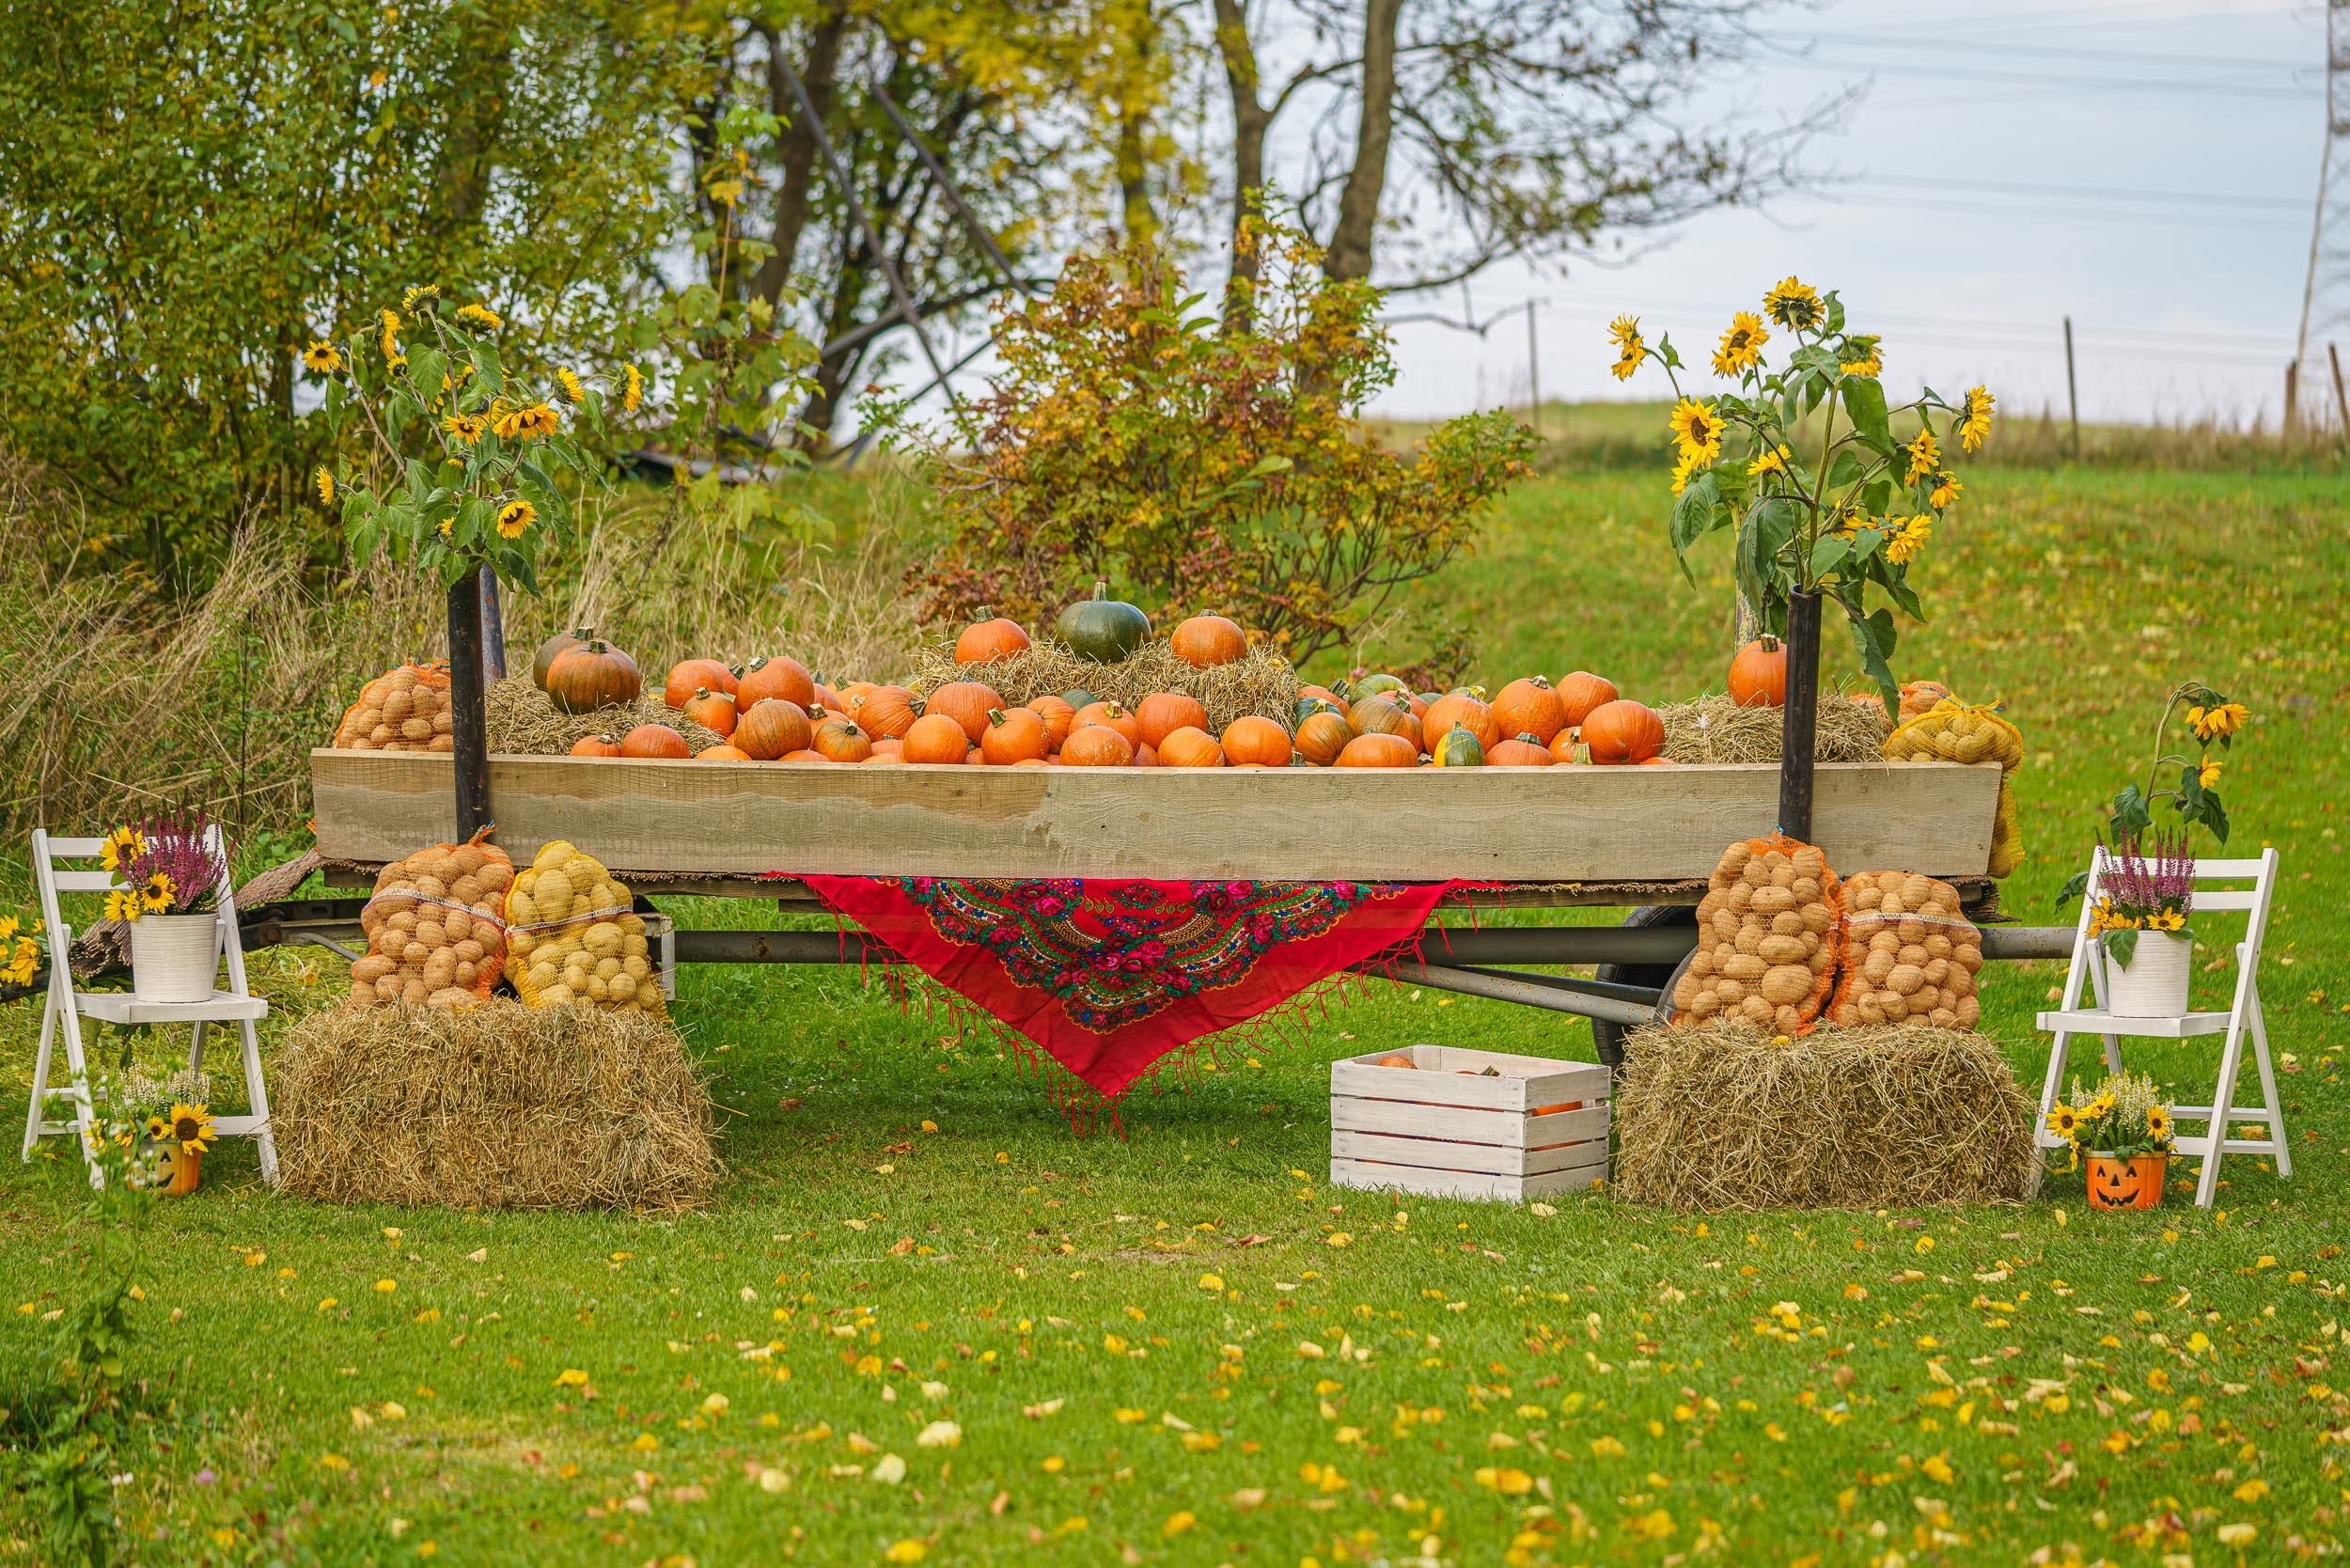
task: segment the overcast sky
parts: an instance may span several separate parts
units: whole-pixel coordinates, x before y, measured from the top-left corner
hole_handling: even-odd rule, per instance
[[[1816,144],[1812,165],[1840,181],[1825,194],[1692,220],[1666,245],[1616,269],[1581,263],[1561,275],[1497,266],[1461,291],[1391,301],[1393,315],[1434,310],[1483,320],[1535,296],[1544,399],[1666,395],[1653,370],[1624,388],[1607,376],[1603,323],[1621,309],[1674,333],[1686,359],[1783,274],[1841,290],[1856,324],[1885,331],[1889,389],[1923,380],[1949,393],[1985,382],[2013,415],[2065,407],[2062,318],[2073,316],[2084,418],[2276,418],[2298,322],[2324,132],[2324,0],[1983,0],[1980,9],[1890,0],[1843,0],[1816,10],[1789,9],[1772,30],[1787,51],[1757,59],[1736,87],[1763,111],[1800,105],[1844,80],[1870,84],[1841,133]],[[1378,412],[1412,417],[1527,400],[1527,324],[1520,315],[1479,337],[1424,322],[1396,325],[1402,377]]]

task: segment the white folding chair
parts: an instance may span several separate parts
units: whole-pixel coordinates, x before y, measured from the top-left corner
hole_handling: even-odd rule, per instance
[[[2254,859],[2197,859],[2189,919],[2199,924],[2210,914],[2243,913],[2248,917],[2245,938],[2236,945],[2238,967],[2230,1008],[2222,1011],[2191,1011],[2174,1018],[2117,1017],[2106,1010],[2107,984],[2105,945],[2090,937],[2090,916],[2100,896],[2110,859],[2101,845],[2094,852],[2060,1007],[2038,1015],[2038,1027],[2054,1034],[2044,1083],[2037,1139],[2043,1148],[2065,1146],[2044,1124],[2061,1094],[2069,1043],[2076,1035],[2101,1036],[2107,1069],[2122,1072],[2121,1038],[2185,1039],[2224,1033],[2217,1085],[2211,1105],[2172,1106],[2176,1119],[2208,1123],[2204,1135],[2173,1137],[2178,1153],[2201,1157],[2195,1202],[2207,1209],[2215,1202],[2221,1156],[2227,1152],[2273,1155],[2280,1177],[2291,1178],[2292,1161],[2257,983],[2259,960],[2280,862],[2273,847]],[[2263,1107],[2236,1107],[2233,1096],[2248,1031],[2262,1089]],[[2266,1138],[2230,1137],[2232,1121],[2264,1122]],[[2205,883],[2248,883],[2251,886],[2206,888]],[[2084,986],[2093,987],[2094,1006],[2084,1006]]]
[[[104,846],[102,839],[53,837],[39,828],[32,835],[32,863],[48,933],[51,972],[21,1157],[27,1159],[41,1137],[70,1132],[86,1161],[90,1153],[88,1136],[96,1115],[89,1085],[81,1023],[87,1018],[122,1026],[187,1024],[194,1027],[188,1067],[201,1072],[207,1031],[214,1022],[239,1026],[249,1115],[215,1117],[215,1135],[255,1138],[264,1182],[276,1184],[277,1163],[255,1024],[269,1013],[269,1002],[249,993],[232,886],[218,826],[208,829],[208,843],[224,864],[217,898],[216,932],[227,972],[227,988],[198,1003],[145,1002],[125,992],[86,992],[76,989],[68,956],[72,934],[60,908],[59,894],[104,892],[112,884],[112,874],[100,869],[76,869],[69,863],[97,861]],[[55,1043],[63,1035],[69,1081],[53,1089],[49,1082]],[[68,1121],[48,1121],[48,1103],[53,1097],[69,1101],[73,1113]],[[91,1165],[93,1185],[101,1176]]]

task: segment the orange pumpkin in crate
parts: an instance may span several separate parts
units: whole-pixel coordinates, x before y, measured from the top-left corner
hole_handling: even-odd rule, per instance
[[[1135,758],[1135,748],[1119,730],[1101,725],[1086,725],[1072,730],[1060,748],[1059,759],[1066,766],[1110,767],[1130,765]]]
[[[738,679],[730,668],[719,661],[703,658],[682,660],[669,670],[663,699],[669,708],[682,710],[700,687],[734,696],[740,687]]]
[[[1314,766],[1330,766],[1347,744],[1355,737],[1355,730],[1346,718],[1333,711],[1322,711],[1310,714],[1299,724],[1293,743],[1295,751]]]
[[[755,760],[774,760],[809,746],[813,729],[807,713],[795,701],[771,698],[757,701],[738,718],[731,739],[734,745]]]
[[[631,758],[685,760],[691,757],[691,750],[682,734],[666,725],[647,724],[633,728],[619,742],[619,756]]]
[[[1501,735],[1494,712],[1485,702],[1472,695],[1457,693],[1442,697],[1430,704],[1420,721],[1422,739],[1448,736],[1455,726],[1467,729],[1477,740],[1481,749],[1489,749],[1499,743]]]
[[[799,706],[804,712],[815,701],[815,686],[809,672],[798,660],[786,656],[753,659],[736,686],[735,695],[740,707],[746,709],[768,698],[788,701]]]
[[[1220,739],[1221,747],[1227,759],[1235,765],[1288,766],[1292,751],[1291,738],[1279,724],[1261,716],[1245,715],[1227,727]]]
[[[1618,699],[1619,693],[1615,683],[1602,677],[1578,669],[1557,683],[1557,692],[1560,701],[1563,723],[1570,729],[1581,726],[1592,710]]]
[[[872,736],[902,739],[917,716],[913,694],[904,687],[885,684],[874,686],[850,700],[849,714]]]
[[[987,764],[1003,766],[1027,760],[1041,760],[1047,751],[1047,737],[1042,718],[1026,708],[994,709],[979,742],[982,758]]]
[[[1350,709],[1350,721],[1360,735],[1384,734],[1398,737],[1408,744],[1415,758],[1423,748],[1423,728],[1421,720],[1397,698],[1383,694],[1358,701]]]
[[[988,726],[990,712],[1005,706],[1003,699],[993,688],[975,682],[956,682],[941,685],[933,691],[924,704],[925,715],[944,715],[960,725],[970,744],[978,744]]]
[[[1038,714],[1044,727],[1047,739],[1047,753],[1058,749],[1073,729],[1076,709],[1060,696],[1042,695],[1023,704],[1026,709]]]
[[[1600,705],[1586,715],[1581,728],[1582,738],[1594,764],[1637,764],[1658,757],[1665,741],[1662,719],[1653,710],[1637,701],[1620,699]]]
[[[857,763],[868,760],[872,754],[871,740],[862,729],[849,719],[828,719],[816,729],[810,746],[827,760],[841,763]]]
[[[1784,645],[1776,637],[1766,635],[1741,647],[1730,666],[1727,679],[1728,693],[1738,705],[1746,707],[1773,707],[1784,705],[1787,681],[1787,656]]]
[[[751,760],[750,756],[730,745],[722,743],[703,749],[695,756],[697,760]]]
[[[1031,645],[1029,635],[1018,623],[1007,618],[994,617],[986,606],[981,606],[979,621],[966,627],[958,636],[954,651],[957,665],[963,666],[994,663],[1027,651]]]
[[[564,651],[552,661],[544,688],[554,707],[567,713],[588,713],[602,707],[631,702],[642,695],[642,675],[633,660],[624,652],[607,643],[591,638],[583,644]]]
[[[1161,692],[1145,697],[1134,709],[1142,742],[1156,747],[1162,746],[1166,737],[1173,731],[1186,727],[1205,730],[1209,722],[1204,708],[1194,698],[1179,693]]]
[[[610,735],[590,735],[582,737],[572,745],[569,755],[575,757],[593,757],[611,758],[622,755],[619,743]]]
[[[930,713],[916,720],[902,738],[901,755],[908,763],[962,764],[966,762],[970,748],[969,740],[958,721],[942,713]]]
[[[1555,766],[1559,760],[1528,731],[1500,742],[1487,752],[1486,764],[1493,766]]]
[[[1198,728],[1184,727],[1168,733],[1156,748],[1159,766],[1179,768],[1209,768],[1224,766],[1228,760],[1216,740]]]
[[[1247,649],[1246,635],[1238,624],[1220,615],[1205,615],[1189,618],[1178,625],[1169,644],[1176,656],[1197,668],[1211,668],[1245,658]]]
[[[1076,712],[1073,723],[1073,730],[1089,725],[1100,725],[1116,729],[1133,747],[1145,745],[1138,719],[1133,712],[1113,701],[1102,700],[1087,705]]]
[[[703,687],[697,689],[682,709],[682,716],[723,737],[730,736],[737,726],[736,698]]]
[[[1546,679],[1539,675],[1510,682],[1490,703],[1497,730],[1505,737],[1528,737],[1540,746],[1546,746],[1565,724],[1564,707],[1556,690]]]
[[[1382,732],[1367,732],[1347,743],[1338,755],[1334,766],[1341,768],[1411,768],[1417,764],[1418,754],[1418,747],[1399,735]]]

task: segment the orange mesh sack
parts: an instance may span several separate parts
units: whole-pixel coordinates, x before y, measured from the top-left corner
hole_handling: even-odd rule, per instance
[[[2006,877],[2019,865],[2023,852],[2013,783],[2025,753],[2019,729],[1999,714],[1995,705],[1966,705],[1946,697],[1925,713],[1902,723],[1885,744],[1885,755],[1893,761],[1943,760],[1969,763],[1997,760],[2002,770],[1988,870],[1994,877]]]
[[[1841,908],[1837,879],[1819,848],[1781,836],[1733,843],[1725,851],[1698,911],[1699,946],[1673,992],[1674,1025],[1694,1025],[1716,1018],[1739,1018],[1787,1036],[1811,1029],[1831,989]]]
[[[436,1007],[467,1006],[489,997],[500,978],[508,949],[502,911],[514,870],[506,854],[478,836],[464,844],[438,844],[384,868],[361,918],[369,942],[367,953],[354,963],[347,1009],[405,1004]]]
[[[505,906],[514,986],[525,1003],[534,1007],[584,1005],[667,1018],[642,917],[633,912],[633,895],[598,861],[565,840],[554,840],[543,846],[530,866],[516,876]]]
[[[1975,979],[1983,963],[1980,931],[1964,917],[1957,890],[1946,883],[1917,873],[1894,870],[1858,873],[1842,884],[1844,908],[1839,985],[1826,1016],[1839,1027],[1888,1024],[1972,1029],[1980,1017]]]
[[[406,664],[368,682],[338,725],[332,744],[337,749],[450,752],[453,748],[453,712],[446,663]]]

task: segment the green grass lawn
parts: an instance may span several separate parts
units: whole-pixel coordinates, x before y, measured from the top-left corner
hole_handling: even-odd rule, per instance
[[[144,1240],[144,1341],[132,1361],[152,1416],[116,1488],[137,1561],[838,1562],[1304,1563],[1374,1562],[2249,1562],[2341,1550],[2346,1494],[2329,1432],[2350,1428],[2335,1379],[2345,1226],[2338,1030],[2350,1004],[2340,817],[2349,561],[2336,478],[1984,470],[1935,541],[1924,588],[1937,620],[1909,631],[1899,668],[2005,701],[2030,748],[2021,784],[2030,860],[2008,888],[2010,909],[2039,922],[2173,682],[2201,675],[2249,702],[2259,718],[2228,764],[2238,850],[2277,843],[2287,870],[2264,979],[2298,1162],[2289,1184],[2251,1158],[2231,1161],[2217,1214],[2092,1215],[2074,1177],[2026,1208],[1679,1217],[1586,1194],[1537,1210],[1335,1191],[1326,1184],[1328,1058],[1422,1040],[1588,1058],[1588,1029],[1523,1011],[1371,983],[1271,1044],[1133,1097],[1122,1137],[1073,1138],[1040,1087],[992,1043],[846,971],[689,970],[676,1012],[713,1087],[730,1176],[710,1210],[679,1219],[324,1208],[263,1189],[244,1146],[213,1156],[198,1196],[161,1205]],[[1484,629],[1486,676],[1590,666],[1658,701],[1716,684],[1728,655],[1726,553],[1685,586],[1666,558],[1656,475],[1558,472],[1512,496],[1482,551],[1435,587]],[[49,1315],[82,1289],[91,1254],[77,1163],[58,1146],[0,1173],[0,1403],[20,1406],[48,1374]],[[2054,965],[1993,966],[1984,1018],[2034,1088],[2045,1048],[2029,1023],[2059,980]],[[277,951],[255,970],[286,1016],[341,989],[336,960]],[[2210,1045],[2136,1054],[2186,1099],[2209,1092]],[[31,1498],[0,1496],[0,1560],[42,1561]],[[20,1107],[39,1017],[23,1004],[0,1016]],[[2232,967],[2215,950],[2197,983],[2216,997]],[[680,914],[756,924],[762,912],[736,904]]]

